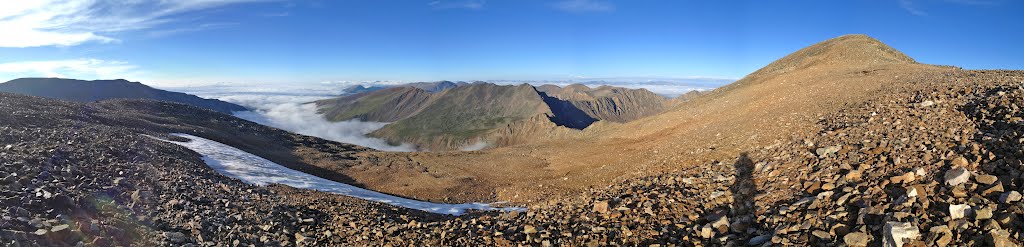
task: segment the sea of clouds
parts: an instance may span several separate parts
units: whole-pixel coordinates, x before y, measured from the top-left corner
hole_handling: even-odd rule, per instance
[[[385,151],[417,151],[413,145],[405,144],[394,146],[381,139],[368,137],[367,134],[383,127],[389,123],[353,120],[334,122],[327,121],[322,114],[318,114],[314,101],[342,96],[344,92],[340,87],[328,85],[309,85],[304,87],[296,86],[266,85],[262,86],[258,85],[239,86],[231,85],[210,85],[212,86],[167,88],[165,89],[193,94],[201,97],[217,99],[245,106],[252,111],[234,112],[234,116],[258,123],[305,135],[314,136],[330,140],[364,146]]]

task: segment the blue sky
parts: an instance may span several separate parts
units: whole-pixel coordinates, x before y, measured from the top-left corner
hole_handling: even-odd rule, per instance
[[[804,46],[844,34],[866,33],[925,63],[954,65],[975,69],[1024,69],[1024,51],[1019,44],[1024,38],[1024,1],[998,0],[730,1],[618,0],[457,0],[453,1],[381,0],[308,1],[220,0],[154,1],[138,4],[83,0],[79,1],[8,1],[0,5],[0,81],[27,76],[54,76],[86,79],[123,78],[166,86],[222,82],[237,83],[315,83],[327,81],[552,80],[579,78],[738,78]]]

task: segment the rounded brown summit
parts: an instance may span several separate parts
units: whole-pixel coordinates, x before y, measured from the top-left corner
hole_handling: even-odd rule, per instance
[[[747,77],[761,76],[785,73],[795,70],[821,66],[831,66],[854,67],[894,64],[910,64],[917,63],[914,59],[872,37],[862,34],[849,34],[826,40],[799,50],[773,62],[767,66],[753,73]]]

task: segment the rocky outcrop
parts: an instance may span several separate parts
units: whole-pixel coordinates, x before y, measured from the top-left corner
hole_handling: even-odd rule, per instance
[[[607,86],[601,86],[593,89],[581,84],[574,84],[561,88],[551,85],[537,86],[538,90],[556,101],[567,102],[572,107],[560,107],[566,111],[577,110],[592,119],[622,123],[657,114],[665,110],[668,99],[645,89],[631,89]],[[581,126],[577,123],[570,122],[566,124],[575,127],[587,127],[589,123]],[[573,119],[580,119],[584,117],[577,117]]]

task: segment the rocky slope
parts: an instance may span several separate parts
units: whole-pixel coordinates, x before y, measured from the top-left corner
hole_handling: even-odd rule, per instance
[[[148,99],[174,102],[201,107],[229,114],[235,111],[244,111],[248,109],[238,105],[214,99],[206,99],[187,94],[156,89],[142,84],[121,79],[117,80],[98,80],[90,81],[56,78],[19,78],[0,84],[0,92],[6,92],[45,97],[71,101],[88,102],[111,99]]]

